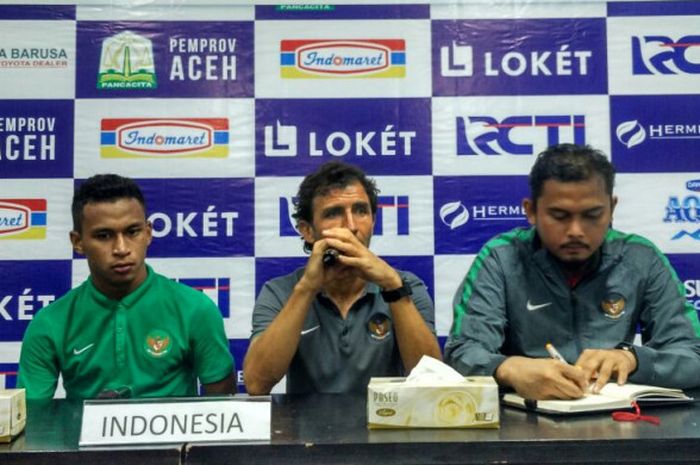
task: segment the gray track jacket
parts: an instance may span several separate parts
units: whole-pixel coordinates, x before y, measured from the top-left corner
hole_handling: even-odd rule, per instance
[[[683,388],[700,386],[700,325],[696,311],[685,300],[683,286],[665,256],[648,241],[638,236],[609,230],[601,249],[599,267],[580,281],[574,288],[570,288],[556,261],[539,243],[535,230],[518,228],[490,240],[481,250],[455,296],[453,325],[445,349],[446,361],[465,375],[492,375],[506,356],[549,357],[544,345],[551,341],[569,363],[574,363],[585,348],[610,349],[623,342],[632,343],[638,329],[641,333],[643,347],[636,347],[638,367],[629,380],[635,383]]]

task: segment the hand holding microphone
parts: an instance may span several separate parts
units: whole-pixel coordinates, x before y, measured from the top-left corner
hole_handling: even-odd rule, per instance
[[[337,249],[332,248],[328,248],[323,252],[322,261],[324,266],[329,267],[333,265],[337,262],[337,258],[340,254]]]

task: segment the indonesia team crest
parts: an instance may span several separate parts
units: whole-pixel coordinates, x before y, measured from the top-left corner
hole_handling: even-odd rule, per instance
[[[370,336],[374,339],[381,340],[387,337],[390,333],[391,325],[390,321],[386,315],[379,313],[371,317],[368,323],[368,328]]]
[[[625,300],[622,296],[618,295],[612,295],[601,302],[601,307],[606,316],[613,319],[616,319],[620,317],[624,314],[625,304]]]
[[[151,357],[159,358],[167,354],[171,348],[171,338],[167,332],[160,330],[151,330],[146,337],[144,345],[146,351]]]

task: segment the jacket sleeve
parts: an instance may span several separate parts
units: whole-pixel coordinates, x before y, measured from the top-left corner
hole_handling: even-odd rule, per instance
[[[56,351],[55,342],[51,335],[50,329],[41,318],[39,313],[29,325],[25,333],[22,344],[20,357],[17,387],[26,388],[26,399],[49,399],[53,398],[58,382],[59,368]]]
[[[638,360],[638,367],[629,380],[636,383],[681,388],[700,387],[700,325],[696,311],[685,299],[684,288],[666,257],[657,251],[652,259],[646,284],[643,290],[643,306],[640,316],[643,347],[635,347]]]
[[[482,250],[475,260],[454,296],[453,303],[453,321],[448,340],[445,347],[445,358],[447,363],[464,375],[493,375],[496,369],[506,357],[499,352],[503,344],[506,324],[506,294],[504,273],[496,255]]]

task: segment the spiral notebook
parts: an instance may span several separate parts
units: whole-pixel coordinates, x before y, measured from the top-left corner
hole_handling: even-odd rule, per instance
[[[632,400],[642,405],[649,404],[660,405],[692,402],[694,399],[686,395],[682,390],[655,386],[634,384],[630,383],[620,386],[614,383],[608,383],[601,390],[599,394],[590,393],[580,399],[568,400],[532,400],[526,399],[514,393],[506,393],[501,400],[504,405],[545,413],[562,415],[578,413],[617,410],[631,407]]]

